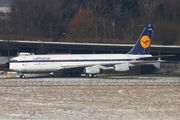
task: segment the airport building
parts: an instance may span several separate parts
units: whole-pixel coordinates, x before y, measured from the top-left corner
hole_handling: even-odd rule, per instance
[[[50,42],[40,41],[13,40],[0,40],[0,56],[3,57],[7,57],[8,55],[8,53],[10,57],[16,56],[21,52],[25,52],[37,54],[94,54],[119,53],[126,53],[135,45],[133,44],[110,44],[90,43],[82,43],[62,42]],[[151,45],[151,54],[154,55],[163,55],[172,54],[177,56],[173,57],[166,58],[164,59],[172,60],[176,60],[176,61],[180,59],[180,55],[179,50],[180,52],[180,46],[159,45],[158,45]]]
[[[5,63],[12,57],[19,55],[20,52],[25,52],[37,54],[93,54],[120,53],[126,53],[130,51],[133,48],[134,44],[109,44],[89,43],[82,43],[62,42],[54,42],[30,41],[12,40],[6,41],[8,40],[0,40],[0,69],[4,71],[3,65],[1,65]],[[180,46],[176,46],[158,45],[151,45],[151,52],[149,52],[153,55],[176,55],[173,57],[163,57],[163,60],[169,61],[164,64],[163,62],[162,65],[162,69],[165,71],[177,71],[176,69],[180,70],[179,69],[180,64],[179,63],[180,55],[179,50],[180,52]],[[145,68],[149,67],[150,66],[145,66]],[[8,50],[9,52],[9,58],[8,55]],[[136,68],[135,71],[138,69],[140,68]]]

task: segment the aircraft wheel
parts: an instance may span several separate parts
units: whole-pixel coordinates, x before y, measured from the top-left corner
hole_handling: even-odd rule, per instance
[[[97,77],[96,73],[95,75],[94,73],[93,77]]]
[[[20,75],[20,78],[25,78],[25,75]]]
[[[86,74],[86,78],[87,77],[91,78],[92,76],[92,74]]]
[[[91,78],[92,76],[92,74],[88,74],[88,77]]]
[[[86,74],[86,76],[90,78],[94,77],[94,78],[98,76],[95,74]]]

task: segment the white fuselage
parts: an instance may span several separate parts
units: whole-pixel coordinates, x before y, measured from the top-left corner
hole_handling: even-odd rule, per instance
[[[9,64],[9,69],[12,70],[24,73],[33,72],[53,72],[64,69],[73,68],[84,67],[96,65],[105,65],[103,66],[109,65],[113,66],[114,65],[123,63],[128,61],[129,63],[137,61],[140,61],[136,59],[138,59],[142,57],[149,57],[152,55],[140,55],[122,54],[82,54],[76,55],[69,54],[65,55],[38,55],[20,56],[12,58]]]

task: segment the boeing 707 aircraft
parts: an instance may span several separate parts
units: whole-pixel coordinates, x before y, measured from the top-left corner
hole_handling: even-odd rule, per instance
[[[3,65],[10,70],[19,72],[20,73],[20,77],[24,78],[25,77],[24,73],[48,73],[61,71],[72,70],[72,69],[77,72],[84,72],[87,76],[92,77],[96,77],[99,72],[100,74],[101,70],[104,70],[125,71],[129,71],[131,66],[147,64],[153,64],[154,61],[151,61],[143,60],[143,58],[149,58],[153,57],[150,53],[150,49],[153,32],[154,27],[152,26],[154,25],[148,24],[150,25],[146,25],[143,31],[135,44],[135,46],[126,54],[69,54],[63,55],[65,54],[59,55],[38,55],[18,56],[13,58],[8,62]]]

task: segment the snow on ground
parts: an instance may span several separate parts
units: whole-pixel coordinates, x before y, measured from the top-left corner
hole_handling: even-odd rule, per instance
[[[149,120],[153,119],[158,120],[180,120],[180,77],[143,77],[139,76],[137,77],[126,77],[128,78],[121,77],[108,79],[106,78],[49,78],[33,78],[21,79],[17,78],[11,79],[0,78],[0,119],[9,119],[7,120],[16,119],[35,119],[56,120],[98,120],[133,120],[131,119],[145,120],[143,119]]]

